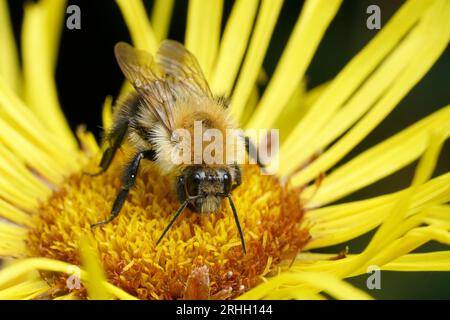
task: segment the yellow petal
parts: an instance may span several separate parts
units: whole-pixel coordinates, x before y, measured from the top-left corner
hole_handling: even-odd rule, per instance
[[[25,257],[27,253],[27,249],[24,241],[22,239],[22,241],[14,239],[9,239],[1,235],[0,236],[0,257],[2,258],[7,257],[20,258]]]
[[[213,66],[215,62],[219,44],[223,4],[223,0],[212,0],[208,1],[196,0],[190,0],[188,8],[188,16],[186,29],[185,42],[186,47],[195,55],[207,79],[210,79]]]
[[[245,52],[258,5],[258,0],[238,0],[234,4],[226,25],[220,45],[217,60],[211,81],[211,89],[217,94],[229,96],[231,92],[234,83]]]
[[[396,271],[416,271],[414,272],[423,271],[450,271],[450,251],[439,251],[441,252],[418,253],[411,254],[405,255],[393,261],[388,263],[382,267],[383,270]]]
[[[93,133],[86,130],[85,126],[79,126],[76,131],[76,134],[80,142],[81,146],[82,149],[85,154],[89,156],[95,155],[99,152],[99,147],[93,134]]]
[[[282,111],[272,126],[275,128],[283,128],[280,131],[280,145],[283,145],[286,140],[294,129],[297,124],[310,110],[313,105],[324,92],[330,83],[324,83],[306,92],[306,80],[304,79],[297,87],[287,103],[282,109]]]
[[[151,23],[153,27],[156,38],[160,41],[166,38],[168,34],[174,5],[174,0],[156,0],[153,5],[151,19]]]
[[[436,165],[439,152],[442,145],[441,141],[435,139],[430,145],[425,153],[420,160],[415,172],[414,178],[411,187],[399,194],[392,208],[362,253],[355,258],[355,261],[346,268],[341,268],[338,273],[342,275],[351,274],[359,274],[365,271],[367,262],[380,266],[415,249],[414,245],[414,241],[408,242],[406,250],[404,245],[398,244],[398,242],[405,241],[410,234],[422,228],[411,229],[419,225],[422,217],[423,213],[413,216],[408,215],[413,203],[414,196],[421,186],[428,180]],[[447,239],[443,240],[450,242],[450,234],[447,232]],[[398,238],[407,231],[408,233],[404,237]],[[436,230],[432,227],[426,227],[430,229]]]
[[[61,6],[61,1],[51,1],[43,1],[36,4],[30,3],[26,3],[25,8],[24,19],[22,31],[22,51],[23,61],[25,98],[27,104],[40,119],[47,124],[48,129],[59,136],[59,139],[64,142],[74,150],[77,146],[76,141],[65,118],[59,105],[57,90],[54,79],[55,59],[55,52],[58,42],[58,38],[55,34],[59,35],[60,26],[53,25],[55,21],[62,21],[62,18],[55,18],[59,15],[64,16],[65,11]],[[52,28],[46,25],[51,22]]]
[[[379,225],[386,217],[388,213],[392,211],[399,196],[405,193],[406,190],[399,192],[366,200],[353,202],[309,211],[306,213],[304,223],[311,226],[312,240],[307,244],[306,248],[315,248],[328,246],[340,243],[354,238],[365,233]],[[417,188],[412,196],[411,203],[407,216],[422,210],[426,207],[430,207],[450,201],[450,173],[433,179]]]
[[[312,1],[307,1],[304,5],[302,11],[274,73],[257,109],[247,125],[248,129],[271,128],[275,119],[282,111],[280,106],[284,106],[288,101],[295,89],[302,79],[326,30],[340,7],[341,0],[316,0]]]
[[[440,128],[445,129],[450,127],[450,105],[436,112],[406,129],[355,157],[355,158],[338,168],[325,178],[317,192],[312,200],[314,204],[323,205],[329,203],[349,194],[385,177],[416,160],[424,151],[427,147],[430,141],[429,137],[431,132]],[[315,187],[311,186],[304,190],[303,197],[309,199],[315,191]],[[445,135],[450,135],[450,129]]]
[[[19,184],[15,182],[10,180],[3,176],[0,176],[0,193],[2,198],[8,202],[24,210],[30,211],[34,211],[38,205],[38,201],[37,199],[22,191],[23,187]]]
[[[107,96],[103,105],[102,112],[102,116],[103,130],[107,131],[108,130],[109,130],[112,124],[113,119],[112,114],[112,96]]]
[[[20,74],[18,56],[17,50],[9,14],[8,3],[6,0],[0,0],[0,46],[2,49],[2,53],[0,56],[0,76],[7,80],[7,82],[11,89],[17,93],[20,93]]]
[[[281,112],[278,116],[273,125],[274,128],[283,128],[280,132],[280,144],[282,145],[300,119],[308,112],[312,104],[310,99],[320,92],[317,87],[309,92],[306,92],[306,81],[302,80],[296,87],[294,91],[285,106],[283,107]]]
[[[406,251],[402,249],[401,256],[381,265],[377,264],[382,270],[397,271],[413,271],[417,272],[424,271],[450,271],[450,251],[444,251],[421,253],[416,253],[404,254]],[[300,253],[290,270],[294,272],[311,271],[332,273],[337,270],[344,267],[352,262],[357,255],[353,254],[347,255],[346,258],[337,260],[329,260],[337,255],[335,254]],[[413,247],[416,247],[435,238],[429,236],[416,243]],[[382,262],[376,256],[367,263],[365,267]],[[361,273],[366,273],[363,268]],[[399,245],[400,240],[395,245]],[[384,256],[384,253],[379,254]],[[356,273],[352,275],[358,275]]]
[[[0,234],[3,236],[8,236],[12,238],[17,239],[24,240],[26,237],[28,232],[26,228],[7,222],[3,221],[0,221]]]
[[[430,10],[425,17],[422,23],[417,26],[420,36],[422,45],[414,52],[414,56],[406,68],[402,72],[397,79],[369,112],[343,137],[317,160],[294,178],[292,183],[301,185],[315,178],[318,174],[327,170],[343,157],[373,130],[400,101],[419,80],[424,76],[441,54],[447,45],[450,32],[450,3],[439,1]],[[294,169],[288,163],[284,170]],[[440,30],[440,32],[432,32],[432,30]]]
[[[258,74],[260,70],[278,17],[283,1],[279,0],[263,0],[259,12],[254,30],[249,44],[248,49],[236,86],[235,90],[231,99],[231,111],[235,119],[239,121],[243,112],[244,107],[257,79]]]
[[[86,284],[89,298],[95,300],[102,300],[111,299],[111,296],[107,290],[104,285],[106,282],[104,273],[101,265],[98,259],[97,253],[92,245],[92,241],[85,237],[81,237],[80,250],[82,264],[87,273],[87,280]]]
[[[450,230],[450,205],[441,205],[439,206],[434,206],[430,208],[426,209],[426,213],[424,219],[424,223],[428,224],[429,225],[437,226],[445,229]]]
[[[290,287],[290,290],[295,291],[301,290],[304,287],[316,289],[318,292],[323,291],[337,299],[348,299],[361,300],[372,299],[369,295],[362,291],[335,277],[329,274],[313,272],[299,272],[295,273],[283,273],[278,276],[275,276],[271,278],[266,282],[252,289],[238,298],[243,300],[250,299],[271,299],[272,294],[276,294],[277,290],[280,286],[286,285]]]
[[[60,163],[56,162],[54,158],[47,154],[41,149],[30,142],[30,140],[16,132],[7,122],[0,118],[0,140],[15,154],[25,163],[27,163],[39,172],[39,173],[50,181],[56,183],[60,182],[63,174],[68,172],[62,168]]]
[[[67,273],[71,273],[73,269],[77,267],[68,263],[56,260],[45,258],[29,258],[16,261],[16,262],[7,266],[0,271],[0,290],[4,289],[4,288],[27,275],[36,271],[37,270]],[[120,299],[136,299],[136,298],[122,290],[109,283],[104,283],[105,288],[114,296]],[[83,281],[87,280],[87,276],[86,271],[82,270],[81,269],[80,276]]]
[[[20,159],[3,145],[0,145],[0,172],[4,177],[12,180],[16,183],[22,185],[27,194],[35,198],[42,199],[46,199],[51,193],[50,188],[44,184],[34,175],[31,172]]]
[[[49,285],[45,281],[41,279],[32,279],[34,280],[29,280],[10,287],[5,289],[0,290],[0,300],[21,300],[25,299],[27,300],[32,299],[38,295],[43,293],[49,289]]]
[[[26,226],[31,226],[32,224],[32,220],[30,216],[30,215],[19,209],[10,204],[2,199],[0,199],[0,217],[4,218],[15,223]]]
[[[280,288],[275,291],[270,292],[267,298],[273,300],[327,300],[321,293],[317,293],[317,289],[315,290],[304,287],[299,290],[293,290],[290,288]]]
[[[434,227],[427,226],[429,227],[423,227],[412,229],[404,236],[398,239],[379,252],[375,257],[370,260],[369,264],[381,266],[385,265],[387,262],[394,261],[424,244],[430,241],[436,241],[450,246],[450,232]],[[365,272],[365,266],[361,269],[354,271],[353,275],[360,274]],[[432,265],[432,261],[430,261],[430,266]]]
[[[131,36],[133,43],[136,47],[147,51],[153,54],[155,54],[158,48],[158,41],[154,33],[146,13],[145,7],[141,0],[116,0],[124,18]]]
[[[241,117],[241,123],[243,123],[243,124],[247,122],[251,116],[251,115],[256,108],[260,97],[259,92],[258,86],[256,85],[255,85],[250,95],[245,108],[244,112]]]
[[[294,166],[304,162],[311,154],[315,152],[314,146],[309,143],[314,140],[314,137],[320,135],[319,131],[325,128],[330,119],[342,105],[378,66],[383,59],[390,53],[424,14],[433,3],[432,1],[418,1],[410,0],[403,5],[398,11],[378,33],[370,43],[350,61],[350,62],[336,77],[330,84],[324,93],[312,107],[310,112],[300,121],[286,142],[282,147],[281,152],[281,156],[292,159],[296,159],[298,161],[292,161]]]
[[[419,34],[421,31],[424,35],[423,29],[415,28],[399,46],[379,67],[354,95],[348,102],[344,104],[338,112],[330,119],[325,127],[308,144],[317,150],[324,148],[339,137],[367,112],[380,97],[392,84],[397,78],[400,73],[409,63],[414,56],[417,49],[421,47],[423,42]],[[302,152],[309,152],[309,149]]]
[[[48,42],[47,44],[48,48],[49,62],[54,71],[56,68],[57,59],[58,55],[60,37],[64,26],[66,16],[67,0],[41,0],[42,4],[41,5],[44,11],[45,18],[44,22],[45,33],[47,36]]]
[[[412,185],[418,185],[423,183],[431,177],[433,173],[444,143],[447,138],[450,134],[450,125],[445,128],[433,128],[433,130],[430,130],[428,137],[429,143],[427,150],[421,158],[413,180]]]
[[[0,106],[2,110],[0,118],[5,120],[17,133],[25,137],[29,142],[34,144],[47,153],[52,155],[58,166],[62,166],[68,171],[73,170],[77,168],[77,154],[78,150],[73,148],[66,144],[64,139],[60,139],[60,136],[50,132],[46,126],[36,116],[23,102],[7,85],[0,76]]]
[[[391,212],[375,234],[364,252],[365,255],[369,255],[383,247],[414,226],[420,224],[420,221],[415,221],[413,217],[409,218],[409,221],[405,219],[413,201],[413,197],[419,186],[426,182],[431,176],[435,167],[444,141],[439,137],[437,138],[433,135],[429,146],[424,154],[421,158],[415,172],[413,181],[411,187],[406,190],[402,195],[401,193]]]
[[[55,300],[77,300],[81,299],[77,296],[77,294],[73,292],[62,296],[60,296],[53,299]]]

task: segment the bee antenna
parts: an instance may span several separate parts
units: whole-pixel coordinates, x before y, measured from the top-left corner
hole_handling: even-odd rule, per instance
[[[247,254],[245,241],[244,237],[239,220],[235,206],[230,194],[226,194],[224,195],[228,198],[234,217],[238,230],[240,237],[241,242],[243,250],[245,255]]]
[[[187,200],[183,202],[183,203],[180,207],[176,212],[173,217],[169,223],[166,227],[156,243],[156,245],[158,245],[165,235],[175,222],[181,214],[188,204],[188,200]]]
[[[198,195],[200,196],[189,197],[191,198],[186,199],[173,216],[173,217],[169,223],[166,227],[156,243],[156,245],[158,245],[165,235],[175,222],[189,203],[190,202],[199,198],[204,197],[203,195]]]

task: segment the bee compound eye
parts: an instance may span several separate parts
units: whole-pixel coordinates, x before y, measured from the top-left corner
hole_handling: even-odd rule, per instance
[[[196,173],[193,174],[188,176],[186,180],[186,188],[189,195],[190,196],[194,196],[198,195],[199,191],[199,186],[201,181],[201,177],[200,174]]]
[[[229,174],[228,173],[224,173],[222,177],[224,185],[224,188],[226,193],[230,192],[231,188],[231,178]]]

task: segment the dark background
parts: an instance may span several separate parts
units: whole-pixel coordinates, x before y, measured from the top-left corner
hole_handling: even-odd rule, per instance
[[[117,5],[113,0],[80,1],[68,1],[81,7],[81,30],[73,30],[63,29],[56,76],[60,102],[72,128],[84,123],[98,137],[101,132],[101,107],[107,94],[116,96],[123,81],[123,77],[115,61],[113,54],[113,46],[119,41],[130,41],[130,37]],[[378,31],[366,29],[366,8],[373,3],[381,7],[382,26],[404,1],[396,0],[371,1],[346,0],[326,34],[307,72],[309,89],[333,78],[345,65]],[[355,155],[444,106],[450,103],[449,83],[450,63],[448,48],[431,70],[422,80],[403,100],[391,115],[342,161],[344,162]],[[388,299],[403,298],[417,299],[424,298],[450,298],[450,275],[446,273],[410,273],[382,272],[382,289],[369,291],[375,297]],[[291,0],[285,2],[264,63],[265,68],[270,76],[273,70],[304,2]],[[391,176],[340,201],[356,200],[394,191],[407,186],[410,182],[415,165],[413,164]],[[181,41],[184,37],[187,8],[187,0],[176,0],[169,37]],[[9,3],[16,36],[19,42],[24,0],[10,0]],[[441,156],[435,175],[450,171],[450,144],[447,143]],[[369,234],[349,243],[350,252],[361,252],[370,238]],[[356,285],[366,290],[365,282],[368,276],[364,275],[351,280]],[[433,242],[419,251],[449,249]],[[233,4],[231,0],[225,0],[225,10],[224,24]],[[343,250],[344,244],[325,250],[333,252]],[[145,1],[149,14],[152,7],[152,1]]]

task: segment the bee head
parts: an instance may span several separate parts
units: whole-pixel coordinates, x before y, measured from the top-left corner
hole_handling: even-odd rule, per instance
[[[221,202],[225,195],[231,191],[232,182],[232,178],[228,170],[224,169],[218,169],[201,166],[192,166],[185,169],[182,175],[177,178],[177,193],[180,202],[184,202],[187,199],[196,197],[196,199],[189,203],[189,207],[193,212],[207,213],[211,213],[215,212],[219,209]]]

